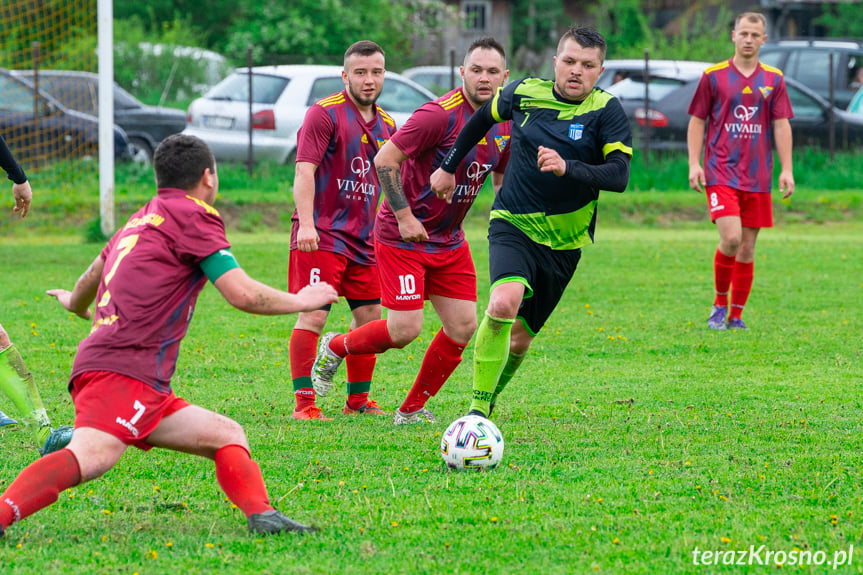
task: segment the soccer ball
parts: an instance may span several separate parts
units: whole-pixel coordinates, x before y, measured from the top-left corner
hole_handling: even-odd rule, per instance
[[[472,470],[493,469],[501,462],[504,449],[504,441],[501,433],[495,424],[486,418],[476,415],[468,415],[455,420],[442,435],[440,451],[445,463],[450,469],[457,470],[474,469]]]

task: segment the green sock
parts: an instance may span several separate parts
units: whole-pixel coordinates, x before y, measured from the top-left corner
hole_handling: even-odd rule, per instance
[[[526,356],[526,354],[515,354],[510,352],[506,363],[503,368],[490,403],[495,403],[500,394],[515,374]]]
[[[26,425],[35,424],[34,432],[36,441],[39,447],[43,446],[51,430],[49,419],[32,375],[26,366],[16,347],[13,345],[0,352],[0,388],[11,400],[17,411],[15,415]]]
[[[477,332],[474,356],[474,373],[473,398],[470,409],[479,411],[487,416],[489,412],[490,403],[495,390],[509,350],[511,329],[515,320],[509,319],[494,318],[486,313]]]

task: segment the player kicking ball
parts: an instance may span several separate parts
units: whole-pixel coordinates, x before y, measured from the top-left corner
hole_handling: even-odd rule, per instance
[[[181,340],[186,334],[198,295],[209,279],[230,304],[243,311],[265,315],[287,314],[317,309],[338,299],[334,288],[322,282],[291,295],[251,279],[240,267],[230,250],[220,215],[212,206],[219,188],[215,160],[208,146],[198,138],[180,134],[167,137],[155,151],[153,162],[159,192],[118,231],[70,291],[58,289],[48,291],[68,310],[87,320],[91,317],[90,302],[97,301],[90,334],[78,346],[69,385],[76,412],[74,433],[68,447],[36,461],[23,470],[0,497],[0,531],[55,502],[62,491],[97,478],[112,468],[130,445],[146,451],[156,446],[213,459],[218,483],[232,502],[246,514],[249,531],[254,533],[307,532],[315,530],[283,515],[271,506],[259,466],[252,460],[243,427],[229,418],[191,404],[175,395],[169,383],[175,370]]]

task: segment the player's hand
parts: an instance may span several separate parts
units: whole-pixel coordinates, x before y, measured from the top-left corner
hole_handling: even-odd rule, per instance
[[[443,200],[450,205],[454,193],[456,182],[455,175],[438,168],[431,176],[430,181],[431,189],[439,199]]]
[[[22,218],[26,216],[30,209],[32,194],[31,186],[28,180],[21,184],[13,184],[13,195],[15,202],[14,212],[20,212],[20,217]]]
[[[780,173],[778,181],[780,193],[782,191],[782,198],[785,199],[789,197],[793,194],[795,187],[794,177],[791,171],[783,171]]]
[[[82,311],[73,309],[71,306],[71,300],[72,292],[64,289],[54,289],[45,291],[49,296],[55,297],[58,301],[66,310],[74,313],[80,317],[87,320],[91,319],[92,315],[90,308],[86,308]]]
[[[320,239],[316,229],[314,226],[306,226],[300,225],[298,229],[297,240],[297,245],[299,250],[305,252],[312,252],[317,250]]]
[[[706,184],[705,174],[703,168],[698,164],[690,164],[689,178],[689,182],[691,189],[704,193],[704,187]]]
[[[541,172],[552,172],[559,177],[564,175],[566,171],[566,163],[556,150],[539,145],[538,149],[537,160],[537,164]]]
[[[299,291],[297,295],[305,308],[303,311],[314,311],[326,305],[338,302],[338,294],[335,288],[326,282],[319,282],[315,284],[306,286]]]
[[[428,240],[428,234],[422,223],[410,212],[398,218],[398,226],[400,234],[403,240],[407,242],[423,242]]]

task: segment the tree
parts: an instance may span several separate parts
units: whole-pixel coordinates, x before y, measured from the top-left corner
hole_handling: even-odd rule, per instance
[[[362,39],[373,40],[382,46],[386,54],[388,67],[396,69],[410,64],[412,59],[411,48],[412,38],[434,22],[444,5],[440,0],[404,0],[398,3],[387,0],[295,0],[291,2],[280,0],[255,0],[230,29],[226,52],[232,56],[245,53],[247,46],[253,46],[254,63],[318,63],[341,64],[341,58],[348,45]]]

